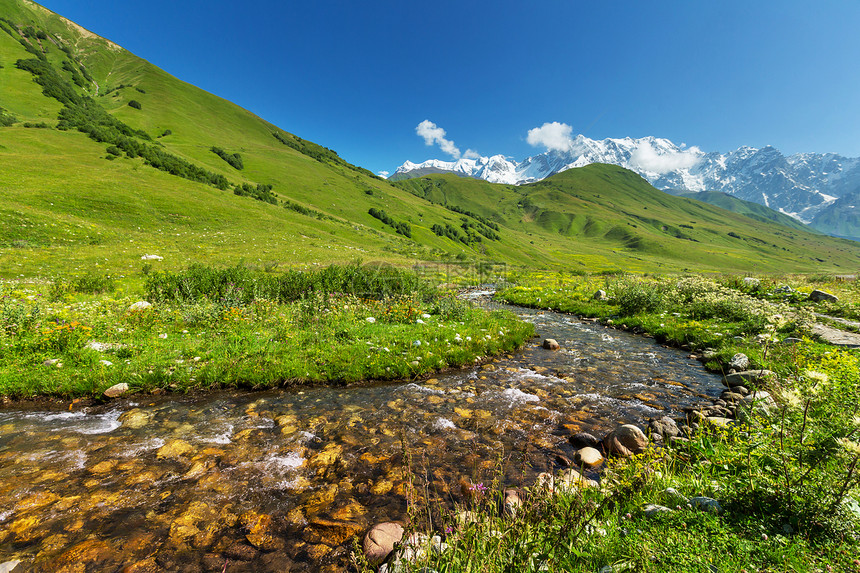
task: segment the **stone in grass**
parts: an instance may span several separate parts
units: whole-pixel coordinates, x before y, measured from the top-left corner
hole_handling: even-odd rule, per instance
[[[816,289],[809,294],[808,299],[814,302],[837,302],[838,298],[837,296],[827,292]]]
[[[549,338],[543,340],[542,347],[548,350],[558,350],[560,347],[559,343],[554,339]]]
[[[753,416],[760,417],[769,417],[775,413],[777,409],[777,404],[771,395],[765,391],[757,391],[747,395],[739,404],[735,413],[737,421],[744,422]]]
[[[368,562],[373,565],[377,565],[385,561],[394,549],[395,545],[399,543],[402,539],[405,531],[401,525],[393,522],[384,522],[374,525],[365,536],[363,542],[363,551]]]
[[[692,507],[699,510],[718,514],[722,513],[723,509],[718,501],[713,498],[701,496],[690,498],[689,502]]]
[[[146,301],[139,301],[132,304],[129,308],[130,311],[140,311],[148,309],[152,307],[152,304]]]
[[[505,515],[514,516],[522,505],[522,500],[517,489],[506,489],[504,492],[504,496],[503,511]]]
[[[746,371],[750,366],[750,360],[745,354],[741,353],[736,353],[731,359],[729,363],[729,368],[733,369],[737,371]]]
[[[108,398],[116,398],[124,394],[129,391],[129,387],[127,383],[119,383],[112,386],[104,391],[104,396]]]
[[[617,455],[621,457],[629,457],[635,454],[639,454],[647,447],[649,440],[642,430],[636,426],[630,424],[626,424],[618,427],[604,438],[603,443],[605,452],[610,455]]]
[[[684,506],[689,502],[688,498],[673,488],[669,487],[664,490],[663,495],[665,499],[668,499],[671,504]]]
[[[593,300],[598,300],[598,301],[607,299],[607,294],[605,290],[600,289],[595,292],[593,296]]]
[[[662,513],[669,513],[673,511],[670,508],[663,506],[655,504],[647,504],[641,509],[646,517],[653,517]]]

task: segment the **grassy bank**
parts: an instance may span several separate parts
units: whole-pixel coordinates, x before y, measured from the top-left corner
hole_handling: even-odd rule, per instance
[[[407,570],[464,571],[698,572],[779,571],[860,571],[860,481],[858,475],[860,456],[860,352],[832,347],[804,338],[810,315],[803,295],[791,300],[766,300],[771,285],[755,294],[742,292],[742,279],[705,280],[697,277],[570,276],[531,274],[500,295],[506,301],[602,318],[620,327],[636,330],[695,351],[706,351],[710,368],[725,370],[734,353],[745,352],[755,368],[768,367],[779,374],[754,392],[768,391],[774,401],[724,425],[689,416],[686,437],[627,458],[609,457],[602,468],[599,487],[555,481],[554,491],[530,483],[518,492],[522,502],[512,516],[503,510],[506,489],[520,484],[504,484],[497,473],[487,472],[482,482],[472,484],[453,507],[445,500],[435,499],[417,475],[411,528],[439,537],[416,540],[417,553]],[[793,277],[794,288],[806,293],[821,283]],[[720,507],[707,511],[695,497],[715,499]],[[851,286],[843,285],[841,304],[852,306]],[[594,299],[597,290],[605,290],[606,298]]]
[[[52,396],[97,396],[114,384],[126,382],[133,391],[173,390],[178,391],[232,387],[263,388],[313,383],[344,384],[370,379],[410,378],[444,368],[473,363],[485,356],[514,349],[532,335],[532,326],[521,324],[509,313],[484,311],[435,290],[407,271],[353,264],[311,272],[263,273],[239,266],[225,269],[197,266],[184,271],[151,273],[142,280],[87,275],[40,282],[3,282],[0,297],[0,395],[13,397]]]

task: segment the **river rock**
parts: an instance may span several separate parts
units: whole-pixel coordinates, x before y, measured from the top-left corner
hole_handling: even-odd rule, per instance
[[[231,545],[224,550],[224,555],[229,558],[239,561],[252,561],[256,559],[260,552],[253,547],[246,544],[237,542]]]
[[[119,383],[112,386],[104,391],[104,395],[108,398],[116,398],[121,396],[129,391],[129,387],[127,383]]]
[[[758,383],[765,380],[774,379],[776,375],[771,371],[761,369],[763,370],[750,370],[742,371],[726,375],[723,383],[730,388],[734,388],[738,386],[746,386],[747,383]]]
[[[142,311],[151,308],[152,304],[146,301],[138,301],[129,306],[129,311]]]
[[[194,447],[186,441],[179,439],[170,439],[157,451],[156,456],[159,459],[170,459],[182,456],[190,453],[194,451]]]
[[[739,403],[735,414],[738,421],[744,422],[752,416],[770,417],[777,409],[777,404],[771,395],[765,391],[757,391],[744,397],[743,401]]]
[[[151,413],[135,408],[120,415],[119,420],[123,426],[132,429],[139,429],[144,427],[151,421],[152,415]]]
[[[680,431],[675,420],[667,416],[665,416],[657,420],[651,420],[649,423],[649,429],[652,435],[658,435],[663,438],[664,442],[668,442],[672,438],[680,435]]]
[[[669,487],[664,490],[663,494],[664,498],[668,499],[671,504],[678,505],[685,505],[689,502],[688,498],[673,488]]]
[[[404,533],[403,527],[399,524],[392,522],[384,522],[375,525],[368,531],[363,540],[363,549],[365,557],[370,564],[375,566],[385,561],[394,549],[395,545],[402,540]]]
[[[838,297],[830,293],[816,289],[809,294],[808,299],[814,302],[838,302]]]
[[[607,454],[625,457],[640,453],[647,447],[649,441],[641,429],[628,423],[617,428],[605,437],[603,442],[604,448]]]
[[[558,350],[560,347],[559,343],[554,339],[549,338],[543,340],[542,347],[548,350]]]
[[[733,369],[737,371],[747,371],[750,365],[750,360],[745,354],[741,353],[736,353],[731,359],[729,363],[729,368]]]
[[[16,567],[22,562],[19,560],[11,560],[0,564],[0,573],[10,573],[16,569]]]
[[[605,290],[600,289],[595,292],[593,296],[593,300],[599,300],[597,301],[606,300],[607,298],[607,294]]]
[[[583,465],[589,467],[596,467],[603,463],[604,459],[600,452],[596,449],[592,447],[586,447],[576,451],[574,457],[574,461],[579,465]]]
[[[518,490],[514,489],[506,489],[504,492],[503,513],[510,516],[515,516],[522,505],[522,500]]]
[[[360,533],[367,526],[353,521],[337,520],[317,517],[310,520],[309,525],[303,531],[302,538],[309,543],[314,544],[318,544],[322,543],[331,546],[336,546],[342,544],[350,538]]]
[[[709,416],[704,419],[710,425],[717,428],[728,428],[732,424],[733,420],[729,418],[721,416]]]
[[[576,448],[580,448],[589,447],[596,448],[600,445],[600,440],[591,434],[586,432],[577,432],[571,436],[568,440],[571,445]]]

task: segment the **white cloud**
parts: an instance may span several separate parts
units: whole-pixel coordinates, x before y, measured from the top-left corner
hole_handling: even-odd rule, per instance
[[[702,152],[698,147],[694,146],[682,151],[666,151],[660,154],[650,143],[644,142],[632,152],[629,162],[630,166],[645,171],[662,174],[679,169],[689,169],[699,163]]]
[[[387,179],[390,174],[390,172],[388,171],[379,171],[378,174],[380,177],[385,178]]]
[[[548,150],[566,151],[570,150],[573,141],[571,137],[572,131],[572,127],[567,124],[556,122],[545,123],[540,127],[529,130],[527,136],[527,142],[531,145],[537,147],[543,146]]]
[[[424,138],[426,145],[430,146],[437,144],[443,152],[451,156],[455,159],[459,159],[461,155],[460,150],[455,146],[454,142],[445,138],[446,131],[438,126],[434,123],[428,120],[424,120],[417,126],[415,130],[418,135]]]
[[[480,159],[481,155],[476,151],[471,149],[467,149],[463,154],[463,157],[467,159]]]

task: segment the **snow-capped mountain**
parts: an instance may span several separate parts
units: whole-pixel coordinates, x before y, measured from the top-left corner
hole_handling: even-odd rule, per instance
[[[518,162],[512,161],[500,155],[449,162],[433,160],[417,164],[407,161],[391,176],[393,180],[435,173],[453,172],[463,176],[479,178],[495,183],[518,184],[533,182],[568,169],[594,163],[607,163],[619,165],[639,173],[658,189],[693,191],[719,191],[770,207],[807,223],[813,222],[816,215],[842,196],[860,191],[860,158],[847,158],[833,154],[804,153],[786,156],[771,146],[761,148],[743,147],[725,154],[714,152],[706,153],[696,147],[679,146],[666,139],[653,137],[595,140],[579,135],[569,141],[568,148],[551,150]]]

